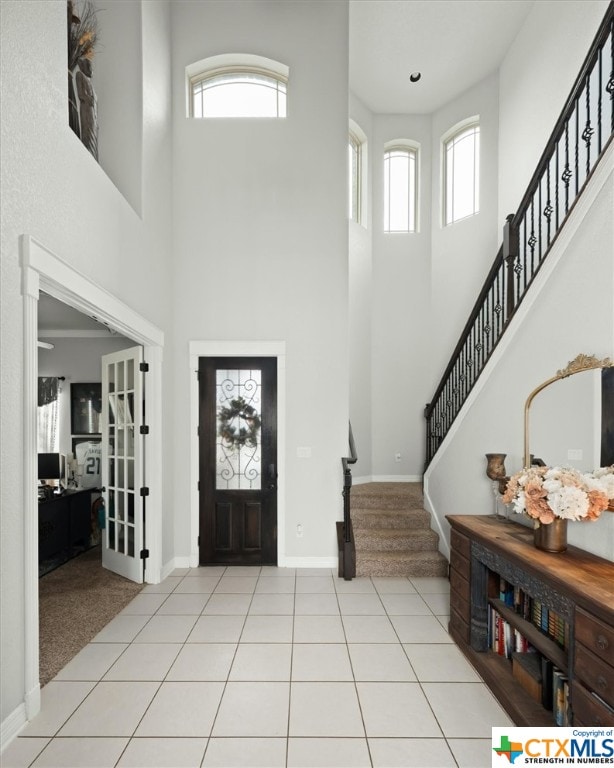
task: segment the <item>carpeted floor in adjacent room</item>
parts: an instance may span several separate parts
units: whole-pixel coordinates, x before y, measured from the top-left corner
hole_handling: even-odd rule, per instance
[[[96,547],[67,562],[39,579],[40,676],[41,687],[48,682],[120,611],[142,590],[144,584],[136,584],[102,567],[100,547]]]

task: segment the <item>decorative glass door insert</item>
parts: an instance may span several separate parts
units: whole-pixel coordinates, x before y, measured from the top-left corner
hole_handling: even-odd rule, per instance
[[[216,370],[216,412],[217,416],[216,465],[216,490],[260,490],[262,474],[261,467],[261,399],[262,387],[260,370],[242,369]]]

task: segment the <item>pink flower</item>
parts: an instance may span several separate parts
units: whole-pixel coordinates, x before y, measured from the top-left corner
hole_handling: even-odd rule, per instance
[[[588,493],[588,498],[589,504],[587,513],[583,520],[584,521],[592,521],[598,519],[602,512],[608,507],[609,500],[605,492],[597,490],[590,490]]]

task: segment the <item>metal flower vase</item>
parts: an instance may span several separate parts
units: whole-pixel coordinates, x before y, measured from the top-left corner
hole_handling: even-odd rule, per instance
[[[567,519],[556,518],[551,524],[538,524],[534,529],[534,543],[535,547],[541,550],[552,553],[561,553],[567,550]]]

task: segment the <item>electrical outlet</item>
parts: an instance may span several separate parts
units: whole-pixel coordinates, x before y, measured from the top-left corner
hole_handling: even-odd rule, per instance
[[[400,454],[399,452],[395,454],[395,462],[397,462],[397,463],[401,462],[401,452]]]
[[[303,535],[303,528],[302,524],[298,524],[296,530],[296,534],[297,538],[301,538]]]
[[[568,460],[579,461],[583,459],[583,449],[568,449],[567,456]]]

